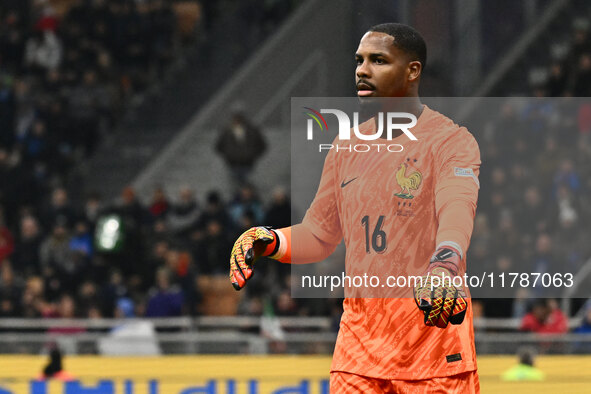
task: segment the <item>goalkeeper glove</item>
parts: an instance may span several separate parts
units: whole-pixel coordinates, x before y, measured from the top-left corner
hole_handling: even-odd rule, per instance
[[[235,289],[240,290],[245,286],[247,281],[253,276],[253,264],[257,258],[263,255],[273,255],[278,248],[279,242],[277,234],[272,229],[264,227],[253,227],[243,233],[235,242],[231,253],[230,262],[230,279]],[[275,246],[272,252],[264,254],[267,246],[275,241]]]
[[[438,248],[432,257],[430,263],[427,273],[422,278],[420,285],[414,289],[414,297],[418,307],[424,314],[424,323],[428,326],[436,326],[440,328],[445,328],[449,322],[456,325],[462,323],[466,314],[467,304],[464,291],[453,286],[452,280],[457,274],[458,269],[461,260],[460,255],[456,249],[447,246]]]

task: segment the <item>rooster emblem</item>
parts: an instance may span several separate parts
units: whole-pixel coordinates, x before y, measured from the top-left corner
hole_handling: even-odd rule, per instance
[[[422,181],[422,176],[419,171],[415,171],[408,176],[405,175],[407,167],[406,163],[402,163],[400,167],[396,172],[396,180],[401,189],[400,193],[395,193],[395,196],[405,199],[411,199],[415,197],[411,194],[411,190],[418,190],[419,187]]]

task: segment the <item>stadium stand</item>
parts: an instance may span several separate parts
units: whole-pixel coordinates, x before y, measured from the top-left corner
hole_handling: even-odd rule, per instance
[[[2,316],[51,317],[115,316],[117,301],[124,296],[133,301],[133,314],[156,316],[200,313],[196,300],[200,299],[196,286],[193,256],[198,250],[212,261],[201,273],[219,273],[223,269],[212,260],[226,254],[229,240],[220,237],[220,228],[232,234],[239,228],[236,221],[209,222],[209,218],[218,219],[210,209],[225,211],[226,205],[213,192],[202,210],[189,188],[182,188],[178,202],[170,202],[162,191],[155,190],[154,202],[144,208],[131,188],[123,189],[120,202],[105,200],[101,193],[91,192],[81,197],[77,178],[104,138],[109,139],[125,118],[151,91],[161,78],[168,76],[182,56],[182,48],[194,45],[196,28],[209,35],[220,13],[219,8],[191,1],[137,3],[96,1],[8,2],[0,6],[2,25],[0,32],[0,86],[2,193]],[[107,212],[115,212],[125,223],[125,246],[117,256],[105,254],[95,248],[93,235],[100,217]],[[290,9],[290,2],[278,2],[261,7],[251,3],[252,19],[243,29],[250,32],[255,43],[259,35],[268,32]],[[177,284],[182,276],[184,290],[179,308],[171,310],[158,308],[160,298],[178,293]],[[168,271],[157,269],[166,266],[175,274],[167,281]],[[232,204],[232,210],[241,211],[238,201]],[[232,16],[245,10],[235,7]]]

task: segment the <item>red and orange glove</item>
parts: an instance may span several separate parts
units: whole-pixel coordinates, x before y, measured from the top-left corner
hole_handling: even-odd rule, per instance
[[[428,326],[436,326],[440,328],[445,328],[450,323],[458,325],[462,323],[466,313],[467,305],[466,296],[463,290],[455,287],[452,283],[452,279],[457,275],[461,259],[459,252],[455,249],[448,246],[438,248],[431,259],[429,267],[421,282],[414,290],[414,297],[418,307],[424,313],[424,323]]]
[[[279,246],[279,240],[277,234],[271,229],[264,227],[253,227],[246,231],[235,241],[230,258],[230,279],[235,289],[240,290],[244,287],[253,274],[253,263],[261,256],[273,255],[277,250]]]

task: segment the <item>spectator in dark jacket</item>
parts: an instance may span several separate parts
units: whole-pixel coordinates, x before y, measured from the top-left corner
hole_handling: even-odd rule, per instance
[[[239,186],[249,181],[247,180],[257,159],[263,155],[267,146],[265,139],[258,128],[252,125],[242,113],[235,113],[232,118],[231,124],[222,130],[221,134],[216,144],[216,151],[223,157],[231,171],[235,186]]]
[[[274,228],[279,228],[291,226],[291,205],[289,197],[285,190],[279,186],[273,192],[273,198],[270,205],[265,214],[264,223]]]
[[[149,207],[149,211],[152,217],[152,218],[156,219],[166,217],[170,209],[170,204],[164,190],[161,186],[158,186],[153,192],[152,200]]]
[[[44,227],[50,228],[58,221],[68,226],[73,226],[75,218],[74,210],[70,204],[67,190],[61,186],[53,190],[50,205],[45,210],[45,214],[42,219]]]
[[[39,253],[41,244],[43,240],[42,233],[37,220],[35,217],[28,215],[22,218],[20,222],[20,233],[17,241],[15,254],[13,255],[14,266],[17,271],[28,276],[40,272],[40,258]]]
[[[189,230],[190,226],[194,224],[198,218],[200,213],[199,205],[192,190],[188,186],[183,186],[179,192],[178,200],[174,203],[169,211],[167,219],[168,228],[175,234],[184,235]]]

